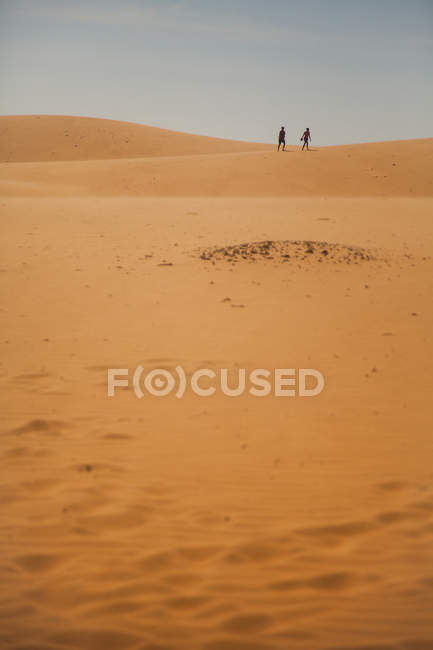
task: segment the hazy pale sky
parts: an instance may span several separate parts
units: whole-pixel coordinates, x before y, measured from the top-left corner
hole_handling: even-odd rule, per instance
[[[60,114],[105,117],[212,136],[273,142],[281,125],[285,124],[288,140],[295,143],[306,126],[310,126],[314,144],[331,144],[433,136],[433,0],[18,0],[0,0],[0,114]]]

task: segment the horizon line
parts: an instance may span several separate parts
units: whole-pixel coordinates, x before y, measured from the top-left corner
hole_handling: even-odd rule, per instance
[[[223,140],[233,142],[239,142],[247,144],[254,144],[271,146],[275,145],[276,140],[271,142],[262,142],[254,140],[247,140],[217,136],[207,134],[182,131],[154,125],[146,123],[97,116],[93,115],[75,114],[49,113],[10,113],[4,114],[0,113],[0,118],[27,117],[54,117],[73,118],[97,120],[134,125],[180,134],[216,140]],[[328,145],[314,145],[318,148],[325,148],[351,146],[357,146],[397,142],[424,140],[428,140],[433,139],[433,136],[410,138],[402,138],[381,140],[344,143],[340,143]],[[285,146],[299,146],[295,143],[290,143]],[[276,127],[277,134],[280,126]]]

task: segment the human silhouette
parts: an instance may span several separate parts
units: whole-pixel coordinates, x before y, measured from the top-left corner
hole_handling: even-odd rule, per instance
[[[304,142],[303,143],[302,149],[303,151],[306,145],[307,150],[309,150],[309,141],[311,141],[311,138],[310,129],[307,127],[302,136],[300,140]]]
[[[285,146],[286,144],[285,139],[285,135],[286,135],[284,126],[282,126],[279,133],[279,137],[278,152],[280,149],[281,145],[283,145],[283,151],[285,150]]]

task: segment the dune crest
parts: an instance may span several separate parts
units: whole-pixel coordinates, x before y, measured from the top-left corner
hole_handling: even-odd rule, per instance
[[[0,162],[35,162],[112,159],[190,155],[212,153],[225,153],[269,149],[270,145],[207,137],[133,123],[106,119],[74,116],[52,115],[17,115],[15,116],[0,116]]]
[[[286,151],[277,153],[275,145],[239,142],[175,132],[134,124],[89,118],[50,116],[0,117],[0,193],[5,196],[18,197],[77,196],[236,197],[367,196],[388,197],[405,196],[413,198],[433,196],[433,139],[399,141],[317,148],[302,152],[298,145],[288,145]]]

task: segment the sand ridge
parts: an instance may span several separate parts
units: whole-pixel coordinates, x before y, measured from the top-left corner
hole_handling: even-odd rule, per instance
[[[413,140],[318,148],[302,152],[297,144],[277,154],[275,145],[238,142],[178,133],[144,126],[96,119],[48,116],[0,117],[0,191],[5,196],[175,196],[256,196],[280,197],[289,196],[389,196],[429,197],[433,195],[433,180],[430,172],[433,162],[433,139]],[[80,151],[65,134],[75,132],[80,144]],[[124,148],[112,144],[125,138]],[[53,151],[48,155],[47,141],[52,145]]]
[[[73,116],[34,115],[0,116],[0,162],[34,162],[113,159],[224,153],[270,149],[269,145],[199,136],[133,123],[105,119]]]
[[[433,183],[430,172],[433,156],[433,140],[426,140],[417,145],[416,141],[360,145],[349,155],[344,147],[326,148],[308,152],[294,151],[278,154],[274,151],[262,151],[151,157],[124,159],[46,162],[0,163],[0,187],[3,196],[124,196],[193,197],[197,196],[218,197],[241,197],[356,196],[360,198],[369,196],[388,197],[432,197]]]

